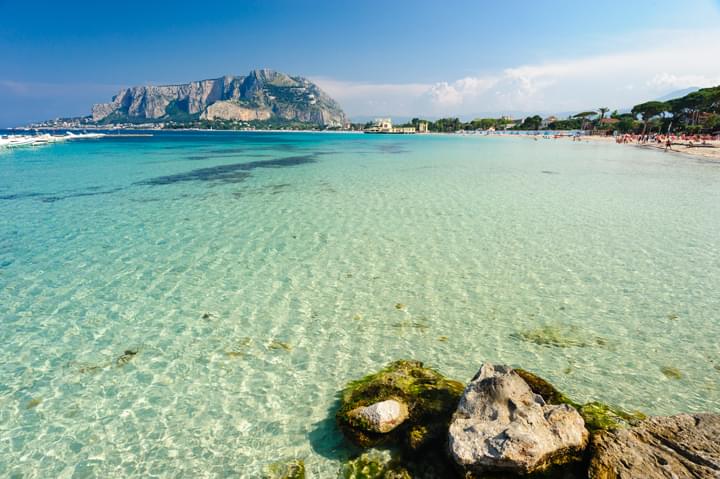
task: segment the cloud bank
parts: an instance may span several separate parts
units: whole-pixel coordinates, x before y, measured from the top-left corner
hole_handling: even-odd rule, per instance
[[[653,99],[672,91],[692,86],[703,87],[720,84],[720,32],[687,32],[675,34],[673,38],[682,38],[669,46],[639,49],[632,51],[517,66],[490,73],[434,83],[384,84],[346,82],[325,78],[313,78],[317,83],[341,103],[351,117],[377,116],[381,115],[438,117],[447,115],[470,117],[480,114],[501,114],[505,112],[543,112],[548,113],[586,110],[606,106],[613,109],[628,107],[640,102]]]

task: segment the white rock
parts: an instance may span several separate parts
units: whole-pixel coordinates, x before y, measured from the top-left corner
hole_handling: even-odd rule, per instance
[[[582,418],[576,410],[567,405],[547,405],[540,396],[533,393],[527,383],[508,366],[495,366],[486,363],[465,389],[449,429],[449,449],[454,460],[465,469],[478,472],[493,471],[505,471],[523,474],[543,469],[557,460],[583,450],[587,444],[588,434]]]
[[[387,433],[394,429],[408,418],[408,408],[404,403],[391,399],[363,407],[359,407],[349,412],[348,415],[362,424],[363,428],[372,432]]]

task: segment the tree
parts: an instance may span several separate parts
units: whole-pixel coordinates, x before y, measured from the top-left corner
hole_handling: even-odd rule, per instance
[[[609,110],[610,109],[606,107],[602,107],[598,109],[598,110],[600,114],[600,120],[604,119],[605,115]]]
[[[583,111],[585,112],[578,113],[572,116],[572,118],[581,119],[581,124],[580,129],[586,129],[586,123],[588,122],[588,118],[589,118],[596,115],[598,113],[595,111]]]
[[[711,131],[712,132],[714,132],[720,130],[720,114],[711,114],[705,123],[705,127]]]
[[[635,105],[631,111],[634,117],[641,116],[644,123],[642,134],[645,134],[650,119],[663,113],[670,110],[670,106],[666,102],[658,101],[651,101]]]
[[[431,131],[442,132],[451,132],[458,131],[462,124],[458,118],[442,118],[428,125]]]
[[[677,118],[679,122],[683,122],[687,125],[697,125],[701,113],[715,113],[720,111],[720,86],[717,87],[705,88],[691,93],[683,97],[674,99],[668,102],[674,118]]]
[[[617,124],[617,129],[622,133],[628,133],[634,131],[636,127],[637,122],[632,116],[628,115],[623,115],[622,118],[619,118],[620,121]]]
[[[539,130],[542,122],[542,117],[535,115],[531,117],[526,117],[522,123],[514,128],[520,130]]]

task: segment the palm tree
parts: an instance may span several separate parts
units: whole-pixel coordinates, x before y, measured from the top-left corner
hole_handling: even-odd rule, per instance
[[[609,108],[606,107],[602,107],[598,109],[598,110],[600,114],[600,120],[604,119],[604,115],[609,111]]]

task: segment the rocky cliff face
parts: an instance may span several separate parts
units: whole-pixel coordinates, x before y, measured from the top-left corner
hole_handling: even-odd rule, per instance
[[[160,86],[138,86],[121,90],[110,103],[95,104],[92,109],[93,121],[106,124],[129,121],[186,121],[196,119],[249,121],[276,118],[328,126],[339,126],[345,122],[345,115],[338,103],[321,90],[317,85],[302,77],[294,77],[270,70],[255,70],[246,76],[227,76],[216,79],[191,82],[187,84]]]

